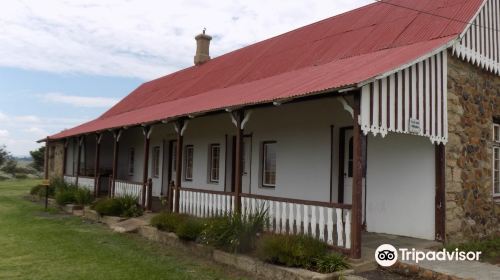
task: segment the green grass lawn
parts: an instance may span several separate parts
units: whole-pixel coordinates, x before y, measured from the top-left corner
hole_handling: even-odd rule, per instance
[[[133,234],[115,234],[103,225],[91,223],[80,218],[60,213],[54,209],[48,212],[43,212],[43,205],[31,202],[22,198],[28,193],[30,187],[38,183],[34,180],[0,181],[0,279],[232,279],[242,276],[237,272],[204,260],[173,251],[165,246],[149,242]]]

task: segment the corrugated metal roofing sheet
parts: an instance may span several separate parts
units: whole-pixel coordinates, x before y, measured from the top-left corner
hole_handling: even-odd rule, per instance
[[[463,21],[468,21],[475,15],[483,0],[386,0],[390,3],[375,3],[298,29],[215,58],[200,66],[194,66],[146,83],[141,86],[96,120],[49,137],[61,138],[90,132],[160,120],[200,112],[223,109],[227,107],[268,102],[278,99],[302,96],[356,84],[397,68],[441,47],[457,37],[467,25]],[[446,17],[457,18],[461,21],[450,20]],[[432,16],[427,13],[437,14],[441,16]]]

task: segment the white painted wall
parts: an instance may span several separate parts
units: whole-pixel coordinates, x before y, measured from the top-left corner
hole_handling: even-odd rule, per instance
[[[332,200],[337,202],[338,162],[338,146],[339,128],[352,125],[352,119],[335,98],[283,105],[255,110],[244,132],[252,134],[252,160],[251,193],[282,197],[320,201],[330,201],[330,168],[333,175]],[[261,187],[261,161],[262,145],[263,141],[277,141],[277,170],[276,187],[272,189]],[[333,146],[334,162],[331,168],[330,126],[334,126]]]
[[[119,162],[117,174],[118,179],[136,182],[142,182],[144,151],[144,137],[142,132],[142,128],[138,127],[130,128],[123,131],[119,143],[119,147],[118,158]],[[129,152],[131,148],[134,148],[135,154],[134,167],[134,171],[131,175],[129,172]]]
[[[167,165],[168,167],[168,162],[164,159],[168,159],[168,142],[171,140],[176,138],[172,124],[159,124],[153,126],[150,138],[149,160],[148,163],[148,178],[151,178],[153,182],[153,188],[152,195],[155,196],[165,195],[168,189],[167,173],[161,173],[163,172],[168,172]],[[154,177],[152,167],[153,169],[153,151],[154,147],[160,147],[160,159],[159,163],[160,173],[159,177]],[[139,159],[141,166],[142,171],[143,158],[141,156]]]
[[[333,98],[284,105],[277,107],[270,107],[255,109],[243,133],[251,136],[251,176],[250,188],[244,192],[257,194],[317,201],[337,201],[339,128],[352,125],[352,119],[337,100]],[[368,142],[367,199],[367,223],[369,231],[403,235],[430,239],[434,239],[434,148],[427,138],[405,135],[391,134],[384,138],[370,136]],[[231,145],[235,130],[228,113],[204,116],[190,120],[184,135],[184,145],[194,145],[194,160],[193,181],[184,181],[184,169],[182,187],[224,191],[231,189],[231,174],[232,164]],[[120,143],[119,160],[119,179],[142,182],[143,154],[144,140],[141,127],[124,130]],[[262,141],[277,141],[277,184],[275,188],[263,188],[260,181]],[[152,174],[152,151],[155,146],[160,146],[161,159],[160,169],[168,173],[168,142],[177,138],[172,123],[154,126],[150,144],[149,178]],[[220,179],[217,184],[208,183],[208,173],[209,145],[216,143],[221,146]],[[167,174],[153,179],[153,195],[158,197],[168,185]],[[130,177],[127,169],[128,159],[128,151],[130,147],[135,147],[135,173]],[[103,144],[103,157],[112,160],[112,136],[107,147]],[[330,129],[333,125],[333,165],[331,165],[331,142]],[[330,172],[332,172],[332,188],[330,191]]]
[[[233,138],[228,134],[234,134],[235,127],[231,121],[229,113],[223,114],[213,115],[190,120],[184,136],[184,147],[187,145],[193,145],[194,152],[193,169],[193,181],[186,181],[184,175],[185,169],[182,175],[183,182],[182,183],[183,187],[223,191],[226,181],[226,157],[226,134],[228,143]],[[208,174],[209,160],[209,148],[211,144],[220,144],[220,150],[219,183],[214,183],[209,182]],[[229,157],[227,164],[232,164]],[[185,153],[183,159],[183,169],[184,167]]]
[[[369,232],[389,233],[399,235],[417,237],[427,239],[434,239],[434,222],[435,174],[434,147],[427,138],[415,136],[391,133],[385,138],[370,136],[368,140],[367,194],[367,228]]]

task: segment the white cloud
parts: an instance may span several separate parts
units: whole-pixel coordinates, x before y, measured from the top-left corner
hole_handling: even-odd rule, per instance
[[[29,133],[38,137],[44,137],[49,135],[49,132],[39,127],[30,127],[26,129],[24,129],[24,131]]]
[[[61,103],[71,105],[77,107],[87,107],[98,108],[102,107],[104,108],[108,108],[116,104],[119,100],[115,98],[99,97],[90,97],[70,95],[65,94],[61,93],[50,93],[42,95],[43,100],[50,102],[57,103]]]
[[[91,118],[62,118],[46,117],[31,115],[14,115],[6,114],[0,111],[0,145],[7,145],[7,150],[16,156],[28,156],[28,151],[36,149],[41,145],[35,142],[49,135],[77,125],[89,120]]]
[[[4,138],[9,136],[9,131],[7,130],[0,129],[0,138]]]
[[[210,1],[192,0],[188,1],[138,0],[123,1],[119,0],[91,0],[69,1],[50,0],[25,2],[12,0],[3,2],[0,16],[0,65],[14,67],[56,72],[65,72],[134,77],[149,79],[192,65],[195,46],[194,36],[205,27],[214,38],[212,45],[212,56],[216,56],[249,44],[334,15],[374,1],[368,0],[324,0],[312,1],[294,0],[285,2],[276,0],[234,1]]]

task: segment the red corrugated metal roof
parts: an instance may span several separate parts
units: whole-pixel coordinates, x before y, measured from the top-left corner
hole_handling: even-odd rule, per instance
[[[469,21],[476,13],[483,1],[479,0],[387,0],[388,3],[375,3],[298,29],[215,58],[200,66],[194,66],[143,84],[98,119],[49,137],[60,138],[107,129],[144,123],[195,113],[218,110],[233,106],[263,103],[284,98],[303,96],[356,84],[395,69],[446,45],[463,31],[466,25],[463,21]]]

